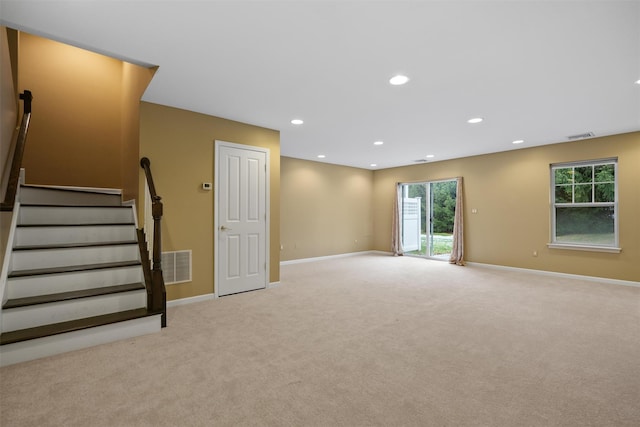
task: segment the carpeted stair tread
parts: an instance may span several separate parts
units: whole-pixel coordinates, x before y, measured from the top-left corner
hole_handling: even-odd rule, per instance
[[[7,309],[19,307],[23,307],[47,303],[67,301],[82,298],[98,296],[126,292],[143,289],[146,287],[140,282],[88,289],[51,294],[11,299],[7,300],[3,306],[3,309]]]
[[[136,245],[138,244],[137,240],[128,240],[124,241],[117,241],[95,242],[65,243],[67,244],[38,245],[34,245],[14,246],[12,250],[16,251],[38,250],[49,249],[65,249],[74,248],[93,247],[108,246],[131,245]]]
[[[128,261],[122,261],[103,263],[91,264],[87,264],[68,266],[45,268],[25,270],[17,270],[12,272],[7,276],[10,278],[22,277],[38,275],[53,274],[76,272],[103,269],[128,267],[141,265],[141,262],[137,260],[130,260]]]
[[[5,345],[23,341],[71,332],[89,328],[111,324],[123,321],[131,320],[148,316],[154,314],[149,312],[145,307],[139,309],[131,310],[80,319],[19,330],[7,332],[0,334],[0,345]]]

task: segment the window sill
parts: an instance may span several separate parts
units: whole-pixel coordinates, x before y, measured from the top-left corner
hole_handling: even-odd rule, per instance
[[[623,249],[616,247],[594,246],[582,245],[578,245],[558,243],[548,243],[547,247],[551,249],[576,250],[579,251],[600,252],[609,253],[620,253]]]

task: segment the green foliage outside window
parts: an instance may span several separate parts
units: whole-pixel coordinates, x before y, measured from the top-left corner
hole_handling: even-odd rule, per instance
[[[602,245],[614,245],[616,241],[615,234],[615,223],[616,219],[615,206],[616,197],[615,170],[615,162],[608,162],[599,164],[595,162],[591,164],[571,165],[564,167],[554,167],[552,176],[553,180],[554,222],[555,226],[554,235],[555,241],[562,243],[570,243]]]
[[[433,198],[433,233],[453,233],[453,227],[455,215],[456,193],[457,181],[443,181],[430,183],[409,185],[409,189],[408,196],[412,198],[421,197],[422,202],[421,211],[421,224],[428,224],[427,217],[427,213],[426,186],[430,184]]]

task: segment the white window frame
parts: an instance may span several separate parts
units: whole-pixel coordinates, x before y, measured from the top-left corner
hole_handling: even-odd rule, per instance
[[[619,195],[618,188],[618,162],[617,158],[609,158],[605,159],[550,164],[550,201],[551,225],[550,242],[547,246],[550,248],[589,251],[618,253],[622,251],[619,245],[619,232],[618,199]],[[556,207],[613,207],[614,211],[614,243],[610,245],[590,243],[588,244],[558,242],[556,238]],[[573,202],[569,203],[556,203],[555,198],[555,191],[556,187],[555,178],[555,170],[576,167],[607,165],[611,163],[614,167],[614,189],[615,193],[613,202],[599,202],[577,203]],[[575,190],[571,193],[575,196]]]

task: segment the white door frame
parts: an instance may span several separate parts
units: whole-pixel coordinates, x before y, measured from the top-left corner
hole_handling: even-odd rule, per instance
[[[218,200],[219,194],[217,190],[219,187],[219,153],[220,147],[227,147],[265,153],[266,157],[265,196],[266,209],[265,236],[265,260],[266,264],[265,289],[268,288],[270,281],[270,150],[266,148],[241,144],[219,140],[215,140],[214,163],[214,205],[213,209],[214,215],[214,298],[218,298],[218,276],[219,270],[218,266],[219,244],[219,218],[218,209],[220,205]]]

